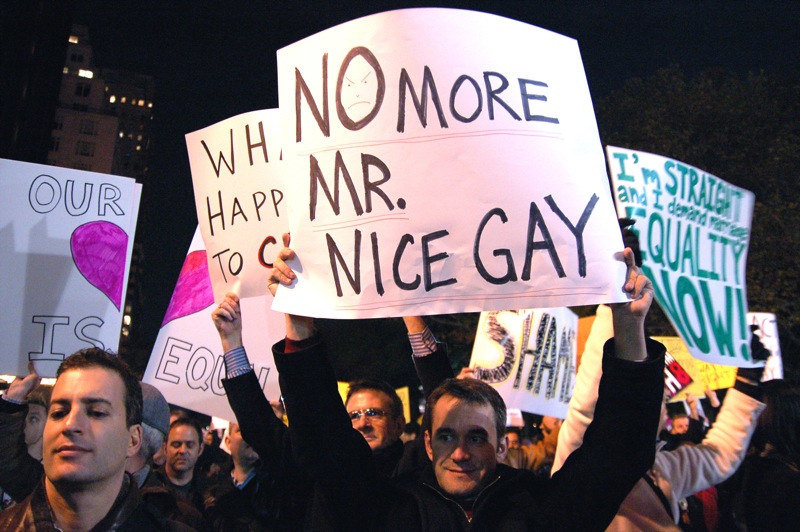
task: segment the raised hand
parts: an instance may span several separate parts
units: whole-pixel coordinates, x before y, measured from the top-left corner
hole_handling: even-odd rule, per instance
[[[242,329],[241,312],[239,298],[234,292],[228,292],[221,304],[212,312],[212,319],[220,337],[224,351],[226,352],[234,348],[242,346]]]

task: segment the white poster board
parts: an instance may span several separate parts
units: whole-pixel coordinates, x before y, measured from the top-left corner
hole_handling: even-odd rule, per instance
[[[283,188],[281,184],[281,163],[279,112],[276,108],[240,114],[185,136],[193,181],[198,221],[207,253],[215,301],[221,302],[227,292],[236,292],[241,298],[267,295],[267,280],[275,255],[282,247],[282,234],[289,230],[283,206]]]
[[[376,14],[331,28],[278,51],[279,92],[289,218],[298,279],[292,289],[280,288],[273,307],[285,312],[331,318],[383,317],[623,301],[624,265],[613,258],[622,247],[588,88],[576,40],[496,15],[449,9],[408,9]]]
[[[79,350],[93,346],[114,351],[118,349],[130,263],[142,185],[129,178],[0,159],[0,272],[0,294],[5,306],[0,323],[0,335],[3,339],[0,354],[0,372],[21,375],[28,374],[27,361],[34,361],[37,373],[51,378],[64,358]]]
[[[783,379],[784,375],[778,330],[776,317],[773,313],[755,312],[748,312],[747,317],[748,324],[758,326],[759,329],[755,332],[764,346],[771,353],[765,363],[764,373],[762,377],[762,381],[766,381],[774,379]]]
[[[657,301],[695,358],[709,363],[742,367],[753,367],[749,349],[750,332],[747,326],[747,299],[745,281],[745,269],[755,197],[751,192],[731,184],[702,170],[673,159],[644,152],[607,146],[607,156],[619,215],[637,220],[633,230],[638,233],[642,252],[644,273],[652,280]]]
[[[169,403],[228,420],[234,420],[221,380],[226,377],[223,355],[220,339],[212,320],[211,313],[215,307],[205,250],[198,228],[194,236],[142,380],[160,389]],[[285,336],[284,316],[269,310],[267,297],[241,298],[243,342],[257,377],[269,400],[278,400],[280,393],[270,347]]]
[[[474,377],[490,384],[497,389],[509,407],[532,413],[565,419],[574,384],[576,369],[578,316],[567,308],[549,308],[481,313],[469,367],[475,368]]]

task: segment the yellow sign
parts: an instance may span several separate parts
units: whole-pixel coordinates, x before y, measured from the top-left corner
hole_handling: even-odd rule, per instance
[[[667,350],[693,379],[692,383],[672,397],[671,402],[679,401],[685,399],[688,393],[698,397],[704,397],[706,385],[713,390],[733,387],[737,371],[736,367],[712,364],[700,361],[691,356],[687,346],[680,337],[652,337],[666,346]]]

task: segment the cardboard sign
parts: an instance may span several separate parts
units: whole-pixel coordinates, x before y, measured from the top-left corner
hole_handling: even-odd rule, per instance
[[[571,310],[564,308],[482,312],[469,366],[475,368],[474,377],[494,386],[505,400],[507,406],[532,413],[565,419],[574,384],[576,368],[578,317]]]
[[[241,114],[187,135],[186,140],[192,175],[198,220],[207,252],[208,266],[216,302],[221,302],[227,292],[236,292],[241,298],[267,295],[267,279],[276,253],[283,247],[281,235],[289,229],[283,204],[284,195],[281,183],[281,161],[279,115],[277,108]]]
[[[292,289],[280,288],[273,307],[285,312],[331,318],[384,317],[624,301],[621,291],[625,268],[614,256],[622,247],[590,97],[576,41],[530,25],[489,14],[447,9],[407,9],[372,15],[324,31],[278,51],[280,105],[292,245],[299,258],[292,264],[299,277]]]
[[[776,317],[773,313],[749,312],[747,316],[748,324],[758,326],[758,329],[755,333],[759,338],[764,347],[770,351],[770,355],[765,363],[765,369],[761,382],[774,379],[783,379],[783,369],[779,337]]]
[[[633,230],[638,232],[643,260],[643,271],[653,282],[657,301],[695,358],[710,363],[744,367],[758,365],[751,360],[749,342],[750,336],[746,321],[747,305],[745,269],[755,195],[702,170],[662,156],[610,146],[606,150],[619,215],[637,220]]]
[[[205,250],[198,228],[195,234],[175,288],[142,381],[151,384],[161,391],[169,403],[228,420],[235,420],[221,382],[226,375],[220,338],[210,315],[215,307]],[[280,396],[277,373],[274,369],[271,346],[285,336],[284,316],[269,310],[267,297],[255,298],[241,298],[243,343],[250,361],[268,400],[277,400]]]
[[[665,367],[665,371],[672,375],[672,380],[668,375],[665,380],[670,402],[683,401],[689,393],[700,398],[704,397],[706,387],[715,390],[733,387],[737,371],[735,367],[706,363],[693,357],[686,343],[679,337],[652,337],[656,340],[664,344],[669,355]],[[674,360],[674,364],[670,364],[670,359]]]
[[[141,189],[134,179],[63,168],[0,159],[0,246],[3,251],[0,261],[0,294],[5,305],[0,330],[3,340],[0,355],[0,372],[22,375],[28,374],[27,361],[33,361],[39,375],[52,378],[63,359],[81,349],[95,347],[116,351],[118,347]]]

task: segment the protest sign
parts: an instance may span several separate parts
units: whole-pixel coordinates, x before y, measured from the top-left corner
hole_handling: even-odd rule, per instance
[[[762,381],[766,381],[774,379],[783,379],[783,370],[781,353],[777,323],[775,315],[771,313],[753,312],[748,312],[747,319],[749,325],[758,327],[755,333],[759,338],[764,347],[770,352],[770,356],[766,359],[764,373],[762,377]]]
[[[490,384],[498,390],[508,406],[532,413],[565,419],[574,384],[576,364],[578,317],[568,308],[550,308],[512,311],[498,311],[483,312],[479,322],[469,367],[475,368],[474,377]]]
[[[745,269],[755,195],[702,170],[662,156],[610,146],[606,150],[619,215],[637,220],[633,229],[638,233],[642,252],[644,273],[652,280],[657,301],[695,358],[711,363],[752,368],[749,344],[749,330],[746,325],[747,302],[745,282]]]
[[[233,291],[242,298],[267,295],[267,280],[275,255],[282,247],[281,235],[289,229],[283,206],[283,188],[281,184],[281,160],[279,114],[277,108],[244,113],[187,135],[186,140],[193,182],[198,221],[206,249],[215,300],[220,303],[227,292]]]
[[[668,393],[670,402],[683,401],[689,393],[697,397],[704,397],[706,387],[715,390],[733,387],[737,371],[736,367],[707,363],[693,357],[688,347],[681,337],[672,337],[652,337],[667,347],[668,356],[665,368],[665,385],[669,391]]]
[[[273,307],[289,313],[338,318],[378,317],[585,304],[623,300],[624,265],[613,257],[622,247],[590,97],[577,44],[573,39],[495,15],[450,9],[411,9],[381,13],[336,26],[278,51],[279,91],[288,209],[298,279],[291,289],[280,288]]]
[[[130,263],[142,185],[129,178],[0,159],[0,246],[3,251],[0,261],[0,295],[5,307],[0,325],[3,347],[0,356],[0,371],[22,376],[28,373],[27,364],[32,360],[40,376],[53,377],[62,360],[80,349],[94,347],[116,351],[119,342]]]
[[[142,380],[157,387],[163,394],[169,403],[228,420],[235,420],[221,382],[226,375],[220,338],[210,315],[215,307],[205,250],[198,227],[191,244]],[[271,347],[276,342],[284,338],[285,332],[283,316],[268,309],[269,303],[265,297],[240,298],[242,321],[243,343],[258,380],[268,399],[277,400],[280,396],[277,374],[274,370]]]

